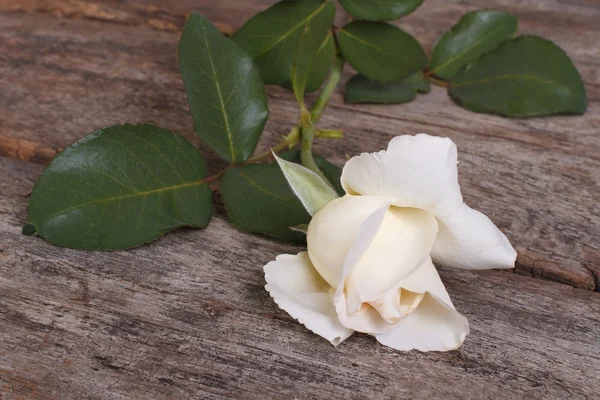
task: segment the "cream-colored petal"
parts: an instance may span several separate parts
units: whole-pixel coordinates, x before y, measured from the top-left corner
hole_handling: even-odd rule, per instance
[[[416,293],[423,293],[428,292],[432,294],[450,307],[454,308],[453,304],[439,275],[432,261],[431,257],[427,257],[425,261],[409,275],[402,280],[399,284],[400,288]]]
[[[312,263],[324,279],[333,287],[337,287],[342,279],[344,262],[354,243],[360,227],[367,218],[374,212],[383,207],[387,209],[390,203],[390,199],[374,196],[344,196],[329,203],[312,218],[307,231],[307,241],[308,249]]]
[[[266,283],[266,289],[278,305],[310,330],[326,339],[336,346],[350,336],[354,332],[341,324],[337,316],[330,292],[331,287],[319,274],[313,266],[307,252],[303,252],[296,255],[279,255],[276,260],[269,263],[264,267]]]
[[[420,303],[424,297],[424,293],[416,293],[400,288],[393,288],[376,300],[368,303],[377,310],[383,319],[392,324],[394,324],[412,312]]]
[[[393,204],[397,206],[419,208],[432,212],[438,217],[451,214],[461,206],[462,200],[457,177],[457,150],[455,144],[449,139],[419,134],[415,136],[404,135],[396,137],[391,140],[386,151],[375,153],[365,153],[348,161],[344,167],[341,179],[342,186],[348,194],[372,195],[390,197],[395,199]]]
[[[400,280],[408,275],[428,258],[437,233],[437,222],[431,213],[418,209],[396,207],[392,206],[386,212],[382,223],[367,249],[346,279],[346,294],[348,302],[348,309],[352,313],[359,309],[363,303],[376,302],[382,294],[397,286]]]
[[[424,351],[449,351],[457,348],[463,343],[466,336],[469,332],[468,322],[466,318],[429,293],[425,293],[424,297],[417,308],[406,317],[402,319],[391,329],[381,334],[375,335],[378,341],[385,345],[401,351],[417,350]]]
[[[423,297],[416,308],[386,332],[376,335],[378,341],[387,346],[404,351],[415,349],[422,351],[445,351],[458,348],[463,342],[469,331],[469,327],[467,319],[456,311],[440,278],[432,262],[430,258],[401,282],[402,289],[417,293],[423,293]]]
[[[334,305],[341,323],[348,328],[362,332],[371,333],[380,333],[390,329],[392,325],[382,318],[376,310],[367,304],[362,305],[359,309],[349,310],[345,286],[346,279],[353,271],[370,247],[384,221],[388,209],[389,203],[383,203],[381,207],[370,214],[360,226],[356,235],[353,243],[344,261],[341,279],[337,287],[333,296]]]
[[[347,328],[360,332],[372,334],[376,334],[385,332],[392,328],[393,324],[384,319],[376,309],[365,303],[359,310],[350,313],[347,307],[347,302],[345,294],[342,289],[334,294],[334,303],[339,320]]]
[[[481,269],[510,268],[514,267],[517,254],[506,237],[487,216],[463,204],[459,210],[446,218],[439,218],[439,232],[433,247],[432,254],[433,259],[438,263],[445,266],[466,269]]]
[[[457,177],[457,150],[453,142],[449,139],[420,134],[415,136],[400,136],[391,140],[387,150],[352,158],[345,166],[341,179],[342,185],[348,194],[355,194],[385,196],[394,198],[393,205],[420,208],[433,213],[439,222],[439,233],[432,252],[435,261],[443,265],[460,268],[471,269],[513,268],[516,257],[516,253],[506,238],[486,216],[463,204]]]

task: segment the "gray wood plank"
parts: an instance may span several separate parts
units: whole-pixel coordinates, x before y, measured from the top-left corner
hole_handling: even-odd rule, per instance
[[[226,222],[219,210],[207,230],[182,230],[166,235],[150,245],[124,252],[85,252],[53,247],[39,238],[22,236],[19,231],[26,218],[27,196],[43,166],[0,158],[0,391],[6,399],[73,399],[96,398],[108,399],[241,398],[418,399],[442,398],[581,399],[594,398],[600,390],[600,293],[498,271],[473,272],[442,269],[440,273],[457,308],[471,321],[471,332],[462,348],[446,353],[403,353],[381,346],[371,337],[357,334],[335,348],[277,308],[264,289],[263,265],[280,253],[296,253],[301,248],[239,232]]]

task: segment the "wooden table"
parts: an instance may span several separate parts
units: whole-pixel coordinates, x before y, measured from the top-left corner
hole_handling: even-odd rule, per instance
[[[584,78],[590,106],[585,116],[511,119],[467,112],[452,103],[441,87],[405,106],[345,106],[339,92],[322,120],[324,125],[345,130],[347,140],[318,142],[317,150],[341,166],[346,155],[382,149],[393,135],[423,132],[452,138],[458,144],[460,182],[466,202],[488,215],[505,232],[519,253],[515,272],[439,270],[458,309],[471,321],[471,332],[462,348],[446,353],[397,352],[364,335],[355,335],[336,349],[279,310],[264,289],[263,265],[280,253],[296,253],[302,248],[238,231],[228,223],[220,200],[207,230],[180,230],[144,247],[125,252],[83,252],[54,247],[40,239],[19,234],[26,217],[29,192],[47,162],[60,149],[98,127],[125,122],[152,122],[174,130],[199,145],[214,172],[224,166],[196,139],[175,57],[179,30],[188,11],[202,12],[227,33],[239,27],[247,18],[275,1],[201,0],[0,0],[0,399],[26,399],[329,398],[352,399],[399,398],[523,398],[572,399],[597,398],[600,392],[600,155],[600,3],[596,0],[467,0],[463,1],[429,0],[413,14],[398,22],[430,51],[435,38],[467,11],[487,7],[512,12],[520,16],[520,32],[540,35],[556,42],[571,56]],[[297,120],[297,107],[290,91],[271,86],[268,90],[271,114],[259,152],[276,142]]]

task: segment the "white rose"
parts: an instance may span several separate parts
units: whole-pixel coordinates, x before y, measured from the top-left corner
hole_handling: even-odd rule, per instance
[[[281,255],[265,266],[266,288],[277,304],[313,332],[337,345],[356,331],[372,334],[383,344],[399,350],[444,351],[459,348],[469,331],[468,320],[456,311],[432,261],[450,267],[473,269],[513,268],[517,254],[503,233],[483,214],[470,208],[463,202],[457,178],[457,149],[450,139],[420,134],[416,136],[402,136],[392,139],[386,151],[353,157],[344,167],[341,182],[347,194],[330,202],[314,215],[307,232],[308,251],[295,255]]]

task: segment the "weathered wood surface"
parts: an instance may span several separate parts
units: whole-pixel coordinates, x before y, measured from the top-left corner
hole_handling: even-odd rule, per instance
[[[356,335],[335,349],[277,308],[264,289],[262,265],[280,253],[296,253],[299,248],[252,235],[239,233],[218,214],[206,230],[187,230],[171,233],[149,246],[125,252],[90,253],[53,247],[40,239],[22,236],[19,232],[27,211],[27,194],[43,167],[0,158],[0,388],[6,399],[28,398],[85,399],[210,398],[291,398],[378,399],[448,398],[467,399],[496,398],[592,399],[600,392],[600,294],[565,285],[497,271],[472,272],[442,269],[441,275],[458,309],[471,320],[471,332],[462,348],[448,353],[402,353],[383,347],[367,335]]]
[[[400,25],[418,37],[428,52],[438,34],[449,27],[466,11],[483,7],[494,7],[516,13],[520,18],[520,32],[542,35],[555,41],[566,50],[582,73],[588,90],[589,110],[585,116],[524,119],[508,119],[469,112],[453,104],[441,87],[405,106],[348,106],[338,95],[323,119],[323,126],[345,129],[348,140],[320,143],[319,150],[339,164],[343,164],[345,155],[381,149],[396,134],[424,132],[451,137],[459,146],[461,184],[467,201],[488,214],[507,234],[519,253],[516,272],[557,281],[592,290],[599,290],[600,258],[597,237],[600,226],[600,209],[596,200],[600,192],[600,67],[599,24],[600,4],[594,1],[563,2],[546,0],[513,2],[507,0],[473,1],[450,4],[444,1],[430,0],[416,12],[400,21]],[[180,1],[155,0],[112,2],[0,0],[0,83],[1,87],[0,154],[44,164],[59,150],[97,127],[126,122],[153,122],[171,129],[200,144],[193,130],[176,61],[177,27],[183,23],[186,13],[195,9],[220,22],[223,30],[228,31],[242,24],[244,20],[273,1],[238,2],[234,0],[218,1]],[[290,91],[269,87],[271,117],[261,145],[263,149],[277,141],[297,119],[297,107]],[[213,171],[224,166],[209,152],[205,152]]]
[[[114,399],[129,398],[257,398],[596,398],[600,390],[600,294],[588,290],[600,290],[600,206],[600,45],[600,4],[595,0],[461,1],[431,0],[398,24],[417,37],[428,52],[439,33],[452,25],[464,12],[479,8],[498,8],[520,15],[520,32],[542,35],[564,47],[582,73],[588,92],[589,111],[583,116],[518,120],[471,113],[453,104],[440,87],[410,104],[398,106],[350,106],[343,103],[340,90],[322,120],[325,127],[345,129],[347,140],[318,142],[318,151],[341,166],[347,154],[382,149],[395,134],[424,132],[450,137],[459,145],[460,181],[466,201],[492,217],[518,250],[517,273],[567,283],[561,284],[503,272],[440,271],[456,306],[471,320],[471,334],[461,349],[443,354],[398,353],[360,334],[334,349],[277,308],[264,290],[263,265],[280,253],[296,253],[300,248],[234,230],[226,221],[222,207],[217,201],[215,217],[207,230],[178,230],[145,247],[126,252],[89,253],[53,247],[39,239],[20,235],[20,227],[26,221],[27,196],[41,170],[57,151],[97,127],[124,122],[153,122],[180,133],[201,147],[213,172],[224,166],[201,144],[194,133],[176,60],[177,33],[189,11],[200,11],[228,33],[275,0],[121,0],[0,0],[0,157],[0,226],[0,398]],[[297,107],[289,91],[271,86],[268,90],[271,115],[259,151],[277,142],[297,120]]]

